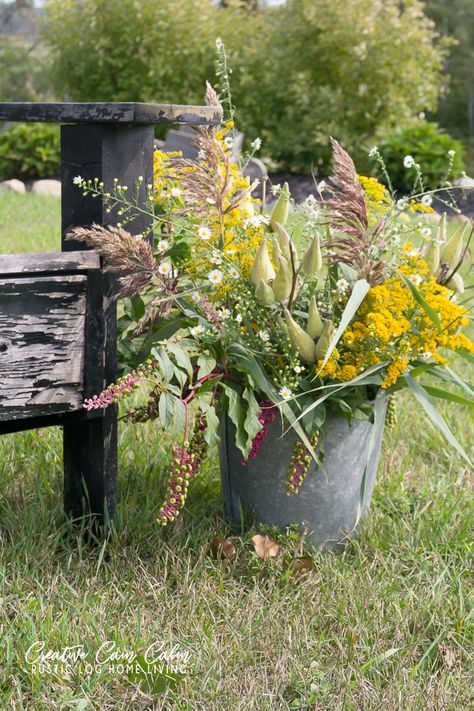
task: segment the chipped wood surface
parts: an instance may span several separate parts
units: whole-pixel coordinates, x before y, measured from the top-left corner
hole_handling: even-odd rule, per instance
[[[100,268],[100,257],[95,251],[76,251],[74,252],[64,253],[60,252],[54,253],[14,254],[0,255],[0,276],[6,274],[23,274],[41,272],[88,271],[91,270],[96,270]]]
[[[212,125],[219,124],[222,118],[222,112],[215,106],[202,106],[124,102],[111,103],[105,102],[61,102],[57,103],[16,102],[12,103],[0,103],[0,120],[38,122],[77,123],[122,123],[142,125],[147,124],[171,124]]]
[[[0,277],[0,421],[12,420],[81,409],[83,396],[87,274],[61,274],[61,276]]]

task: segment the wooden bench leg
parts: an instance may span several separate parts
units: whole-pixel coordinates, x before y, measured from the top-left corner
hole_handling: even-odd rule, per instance
[[[104,416],[79,423],[68,425],[63,428],[64,483],[64,505],[66,514],[74,518],[92,514],[95,522],[101,525],[114,517],[117,498],[117,416],[116,407],[111,406],[104,412]]]

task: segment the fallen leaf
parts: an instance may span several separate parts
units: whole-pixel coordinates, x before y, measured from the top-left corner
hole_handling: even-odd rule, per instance
[[[314,563],[313,559],[309,556],[301,556],[291,561],[289,567],[291,575],[297,578],[313,570],[314,568]]]
[[[209,550],[213,558],[218,559],[225,559],[231,561],[235,559],[236,555],[236,550],[234,544],[227,538],[223,538],[217,535],[214,535],[211,540],[210,546]]]
[[[278,555],[280,549],[280,545],[272,540],[266,535],[264,536],[260,535],[256,535],[252,537],[252,541],[256,552],[259,557],[265,560],[271,557],[274,557]]]

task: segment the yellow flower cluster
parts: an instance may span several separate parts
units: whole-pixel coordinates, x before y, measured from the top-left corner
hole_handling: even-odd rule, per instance
[[[422,359],[443,364],[449,361],[440,353],[441,349],[457,350],[462,349],[474,354],[474,343],[458,330],[469,323],[468,311],[453,300],[453,292],[446,287],[437,284],[435,277],[430,274],[424,258],[408,243],[402,251],[402,262],[399,269],[416,287],[428,305],[437,313],[441,323],[441,330],[436,326],[417,302],[401,277],[397,275],[370,289],[353,322],[342,336],[338,344],[338,353],[332,355],[321,374],[336,381],[347,382],[370,367],[380,363],[388,363],[382,387],[387,388],[395,384],[413,359]]]
[[[409,211],[414,213],[418,212],[425,213],[434,213],[434,209],[430,206],[423,204],[419,202],[414,199],[411,199],[408,205]]]
[[[388,211],[392,205],[392,201],[389,194],[384,185],[379,182],[376,178],[358,175],[358,180],[364,191],[366,203],[369,213],[369,217],[373,214],[379,215]]]
[[[172,188],[179,188],[178,181],[174,178],[175,172],[173,169],[173,158],[177,158],[182,156],[181,152],[167,152],[156,150],[154,152],[154,196],[155,204],[159,204],[166,210],[169,206]]]

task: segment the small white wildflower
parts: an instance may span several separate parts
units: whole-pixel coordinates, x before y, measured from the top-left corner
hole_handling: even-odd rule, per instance
[[[283,399],[287,400],[291,398],[292,396],[292,390],[289,388],[285,386],[280,389],[279,393],[282,397]]]
[[[392,242],[394,246],[398,246],[400,244],[401,240],[401,238],[399,234],[394,234],[392,237]]]
[[[319,192],[320,192],[324,191],[327,187],[327,185],[326,181],[322,180],[317,185]]]
[[[226,320],[230,318],[231,313],[229,309],[225,308],[222,308],[218,310],[218,313],[221,319]]]
[[[200,324],[190,329],[190,332],[193,337],[201,335],[205,332],[205,328]]]
[[[258,333],[258,335],[263,342],[268,342],[270,339],[268,332],[261,330]]]
[[[211,238],[212,234],[211,230],[208,227],[204,226],[200,226],[198,230],[198,236],[200,239],[207,240]]]
[[[413,249],[406,252],[406,256],[410,257],[414,257],[419,255],[419,250]]]
[[[123,227],[122,226],[122,223],[120,222],[118,222],[116,226],[119,228]]]
[[[293,369],[295,373],[300,374],[302,372],[303,368],[301,366],[297,365],[293,367]]]
[[[217,256],[213,256],[209,258],[209,260],[212,264],[219,265],[223,262],[222,261],[221,257]]]
[[[229,275],[234,279],[238,279],[240,276],[239,272],[236,267],[232,267],[229,271]]]
[[[233,137],[229,136],[227,136],[224,140],[224,145],[228,148],[232,148],[234,141]]]
[[[406,169],[411,168],[415,166],[415,162],[414,158],[410,155],[407,155],[404,157],[403,164]]]
[[[256,151],[260,150],[262,142],[260,138],[258,137],[251,143],[251,147],[252,151]]]
[[[182,190],[178,187],[173,187],[170,192],[171,197],[180,197],[182,194]]]
[[[197,157],[200,161],[201,160],[205,158],[205,151],[202,149],[201,149],[198,152]]]
[[[421,359],[426,360],[427,360],[432,357],[433,354],[429,351],[424,351],[420,356]]]
[[[212,205],[215,204],[215,200],[211,198],[206,198],[206,201],[207,203]]]
[[[274,195],[277,195],[281,190],[281,184],[277,183],[279,184],[272,185],[271,189],[271,193]]]
[[[163,252],[168,250],[170,247],[169,242],[165,240],[161,240],[160,242],[159,240],[157,247],[159,252]]]
[[[348,290],[349,286],[349,284],[345,278],[340,278],[336,283],[336,287],[338,291],[344,292]]]
[[[237,250],[234,248],[226,248],[225,251],[226,254],[229,255],[233,255],[235,254]]]
[[[264,224],[269,224],[269,217],[264,215],[254,215],[254,216],[246,220],[244,224],[244,228],[251,226],[258,228]]]
[[[379,153],[378,148],[375,144],[369,151],[368,155],[370,156],[368,157],[374,157]]]
[[[73,183],[76,185],[82,185],[83,181],[83,178],[79,175],[73,178]]]
[[[416,286],[418,286],[422,281],[423,280],[421,275],[417,274],[413,274],[409,276],[409,280]]]
[[[430,195],[427,194],[423,196],[421,200],[421,204],[428,207],[432,205],[433,199],[431,195]]]
[[[169,275],[170,274],[172,269],[171,265],[167,262],[164,262],[159,265],[158,269],[159,273],[165,276]]]
[[[455,150],[451,149],[448,151],[448,155],[451,159],[452,158],[455,156],[456,152]]]
[[[398,199],[396,205],[397,210],[401,210],[400,211],[405,209],[407,205],[407,201],[404,199]]]
[[[235,317],[235,321],[238,323],[241,323],[243,319],[242,315],[238,313]]]
[[[190,295],[190,297],[192,302],[194,303],[198,303],[200,300],[200,296],[198,292],[196,291]]]
[[[211,284],[216,285],[222,282],[223,276],[222,272],[219,270],[213,270],[208,274],[208,278]]]
[[[421,234],[425,237],[430,237],[432,233],[432,232],[431,228],[427,227],[425,227],[421,229]]]

